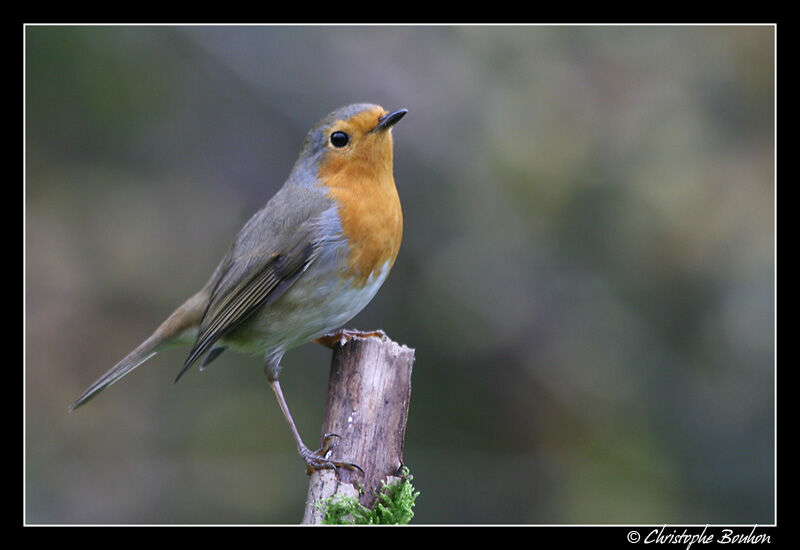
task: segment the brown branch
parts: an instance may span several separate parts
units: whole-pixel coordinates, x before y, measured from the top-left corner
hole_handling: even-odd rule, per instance
[[[310,478],[306,507],[302,524],[319,524],[323,516],[316,503],[335,495],[344,495],[358,498],[362,505],[372,508],[382,481],[390,482],[392,478],[398,476],[403,465],[402,452],[409,407],[414,350],[396,343],[381,333],[381,336],[360,337],[351,335],[345,344],[334,346],[330,373],[326,411],[323,423],[322,434],[335,433],[342,437],[335,440],[331,458],[335,460],[356,463],[364,470],[363,474],[356,469],[320,470],[313,472]]]

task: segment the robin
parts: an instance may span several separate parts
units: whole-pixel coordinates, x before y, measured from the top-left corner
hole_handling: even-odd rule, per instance
[[[290,427],[299,452],[309,471],[339,467],[360,468],[352,463],[331,461],[326,456],[333,434],[325,434],[320,450],[311,452],[300,437],[279,384],[282,357],[286,351],[312,340],[329,347],[358,335],[374,336],[379,333],[361,333],[340,329],[369,303],[388,276],[398,253],[402,236],[402,211],[393,176],[393,142],[391,129],[407,112],[406,108],[390,112],[377,105],[355,104],[338,109],[319,121],[308,133],[288,179],[274,197],[243,226],[205,286],[174,311],[155,332],[95,382],[70,406],[70,412],[162,350],[182,345],[193,345],[175,382],[202,357],[201,369],[228,349],[264,358],[267,379]]]

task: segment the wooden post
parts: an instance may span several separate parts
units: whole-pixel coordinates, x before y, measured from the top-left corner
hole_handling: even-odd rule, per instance
[[[403,465],[402,452],[409,407],[414,350],[383,336],[354,336],[343,344],[334,346],[329,380],[327,405],[321,434],[334,433],[342,437],[333,440],[332,459],[358,464],[365,472],[343,468],[312,472],[302,524],[320,524],[323,515],[316,504],[331,496],[342,495],[358,498],[361,504],[369,508],[373,506],[382,481],[390,483],[398,476]]]

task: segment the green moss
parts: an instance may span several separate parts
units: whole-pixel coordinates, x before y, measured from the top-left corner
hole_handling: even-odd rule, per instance
[[[328,525],[353,525],[408,524],[413,517],[413,508],[419,492],[415,492],[411,481],[413,477],[408,474],[408,469],[404,468],[399,482],[391,484],[383,483],[378,495],[378,500],[372,509],[367,508],[360,504],[356,498],[340,495],[334,495],[318,505],[324,513],[322,523]]]

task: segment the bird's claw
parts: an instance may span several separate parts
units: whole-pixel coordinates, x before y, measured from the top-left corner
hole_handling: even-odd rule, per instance
[[[328,433],[323,436],[322,445],[317,451],[312,451],[304,447],[300,450],[300,454],[306,465],[307,474],[311,475],[314,471],[326,469],[332,469],[338,472],[338,468],[357,469],[364,475],[363,469],[356,464],[350,462],[329,460],[328,455],[331,450],[331,440],[334,438],[340,438],[340,435],[333,433]]]

